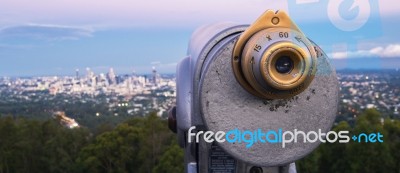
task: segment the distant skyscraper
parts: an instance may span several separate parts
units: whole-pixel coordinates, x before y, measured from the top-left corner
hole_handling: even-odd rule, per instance
[[[76,69],[76,78],[78,81],[80,77],[79,76],[79,69]]]
[[[90,79],[92,77],[92,73],[89,67],[86,68],[87,74],[87,78]]]
[[[107,78],[108,76],[109,84],[116,84],[116,76],[114,71],[113,68],[110,68],[109,72]]]
[[[94,72],[91,71],[89,67],[86,68],[87,72],[87,81],[92,85],[90,86],[95,87],[96,85],[96,77],[94,73]]]
[[[153,76],[152,80],[155,85],[157,85],[157,84],[158,80],[157,82],[158,78],[157,80],[158,76],[156,75],[158,75],[155,67],[153,65],[153,69],[152,72]]]

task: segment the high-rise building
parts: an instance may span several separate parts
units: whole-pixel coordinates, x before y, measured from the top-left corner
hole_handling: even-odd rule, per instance
[[[89,86],[95,87],[96,85],[96,77],[94,73],[94,72],[91,71],[89,67],[86,68],[87,72],[87,80],[86,78],[87,82],[91,85]]]
[[[153,74],[152,79],[152,81],[154,85],[157,85],[157,82],[159,82],[158,79],[158,75],[155,67],[153,65],[152,76]]]
[[[93,73],[91,71],[89,67],[86,68],[87,73],[87,77],[88,79],[92,78]]]
[[[113,68],[110,68],[109,72],[107,76],[108,77],[108,81],[110,85],[118,83],[116,81],[116,76],[114,71]]]
[[[79,80],[80,79],[79,74],[79,69],[76,69],[76,79]]]

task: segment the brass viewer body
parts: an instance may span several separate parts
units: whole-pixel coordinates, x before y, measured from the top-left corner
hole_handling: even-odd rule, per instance
[[[316,72],[316,54],[312,44],[285,12],[279,11],[275,12],[268,10],[260,17],[247,29],[243,33],[239,38],[233,50],[232,64],[235,77],[242,87],[252,94],[259,97],[267,99],[282,99],[289,98],[298,94],[308,87],[313,79]]]

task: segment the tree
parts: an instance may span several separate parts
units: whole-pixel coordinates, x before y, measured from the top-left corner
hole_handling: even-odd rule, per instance
[[[183,164],[184,160],[183,159],[183,150],[175,143],[173,144],[171,144],[165,153],[161,156],[159,164],[153,169],[153,173],[181,173],[184,171]]]
[[[133,118],[113,128],[109,126],[100,127],[95,136],[89,133],[89,130],[83,127],[75,129],[70,129],[62,126],[54,119],[42,121],[19,118],[14,119],[10,117],[0,118],[0,173],[21,172],[42,172],[61,173],[72,172],[76,173],[81,172],[109,173],[140,172],[146,173],[157,172],[182,172],[183,168],[183,153],[181,148],[177,144],[175,135],[168,129],[166,121],[156,116],[156,114],[152,114],[144,118]]]
[[[350,167],[349,156],[350,158],[348,151],[349,151],[348,147],[350,147],[346,144],[340,143],[337,141],[333,143],[326,143],[320,147],[320,151],[322,156],[319,160],[319,171],[317,172],[328,172],[326,173],[332,172],[332,173],[336,172],[340,172],[344,173],[351,172]],[[333,128],[333,131],[337,132],[342,131],[347,131],[351,132],[351,128],[347,122],[341,121],[337,126]]]
[[[350,138],[353,135],[358,135],[361,133],[369,134],[378,132],[383,135],[384,143],[377,142],[373,143],[369,142],[356,142],[350,139],[349,143],[337,143],[339,142],[321,144],[315,151],[308,156],[296,162],[299,172],[352,172],[356,173],[361,172],[400,172],[400,168],[399,164],[400,158],[400,122],[396,120],[390,120],[388,119],[381,123],[381,115],[378,111],[371,109],[364,112],[364,113],[357,117],[355,125],[352,129],[347,122],[341,122],[332,129],[337,132],[343,130],[350,131]]]
[[[102,134],[96,137],[96,138],[92,144],[90,144],[83,149],[80,156],[78,160],[82,167],[84,172],[106,172],[110,173],[115,172],[134,172],[135,167],[140,167],[140,161],[135,155],[139,152],[140,148],[140,143],[142,132],[142,128],[132,127],[125,123],[118,125],[114,130]]]
[[[385,119],[384,124],[384,128],[387,132],[387,137],[385,142],[388,142],[388,144],[390,148],[390,152],[393,158],[394,163],[393,170],[394,168],[394,172],[396,172],[400,173],[400,128],[400,121],[398,120],[389,119]]]
[[[7,117],[5,118],[1,118],[0,121],[0,173],[4,173],[13,172],[13,167],[17,165],[13,164],[15,163],[15,158],[13,154],[14,149],[14,145],[17,140],[16,135],[17,131],[17,127],[16,127],[12,118],[11,117]]]
[[[141,148],[138,157],[143,159],[143,164],[141,167],[140,172],[145,173],[151,173],[153,169],[158,163],[161,156],[171,142],[172,140],[176,140],[175,135],[168,129],[166,120],[164,121],[157,117],[156,113],[152,113],[145,119],[144,124],[143,137]]]
[[[393,159],[390,153],[390,149],[388,143],[387,133],[384,129],[382,124],[380,121],[381,116],[379,112],[374,109],[370,109],[365,111],[361,116],[359,116],[356,122],[356,126],[354,128],[353,134],[357,135],[361,133],[369,134],[378,132],[383,134],[385,142],[381,143],[377,142],[376,143],[354,142],[349,143],[349,152],[348,152],[350,156],[349,160],[351,168],[353,172],[362,172],[366,173],[371,172],[375,172],[378,170],[381,172],[392,172],[393,168]]]

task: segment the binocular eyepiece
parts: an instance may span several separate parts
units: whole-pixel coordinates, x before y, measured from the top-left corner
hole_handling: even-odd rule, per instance
[[[316,54],[313,46],[295,24],[290,19],[285,13],[275,13],[272,11],[267,11],[240,36],[238,41],[235,45],[232,64],[236,78],[240,84],[249,92],[258,97],[268,99],[281,99],[293,97],[306,89],[313,79],[316,72]]]

